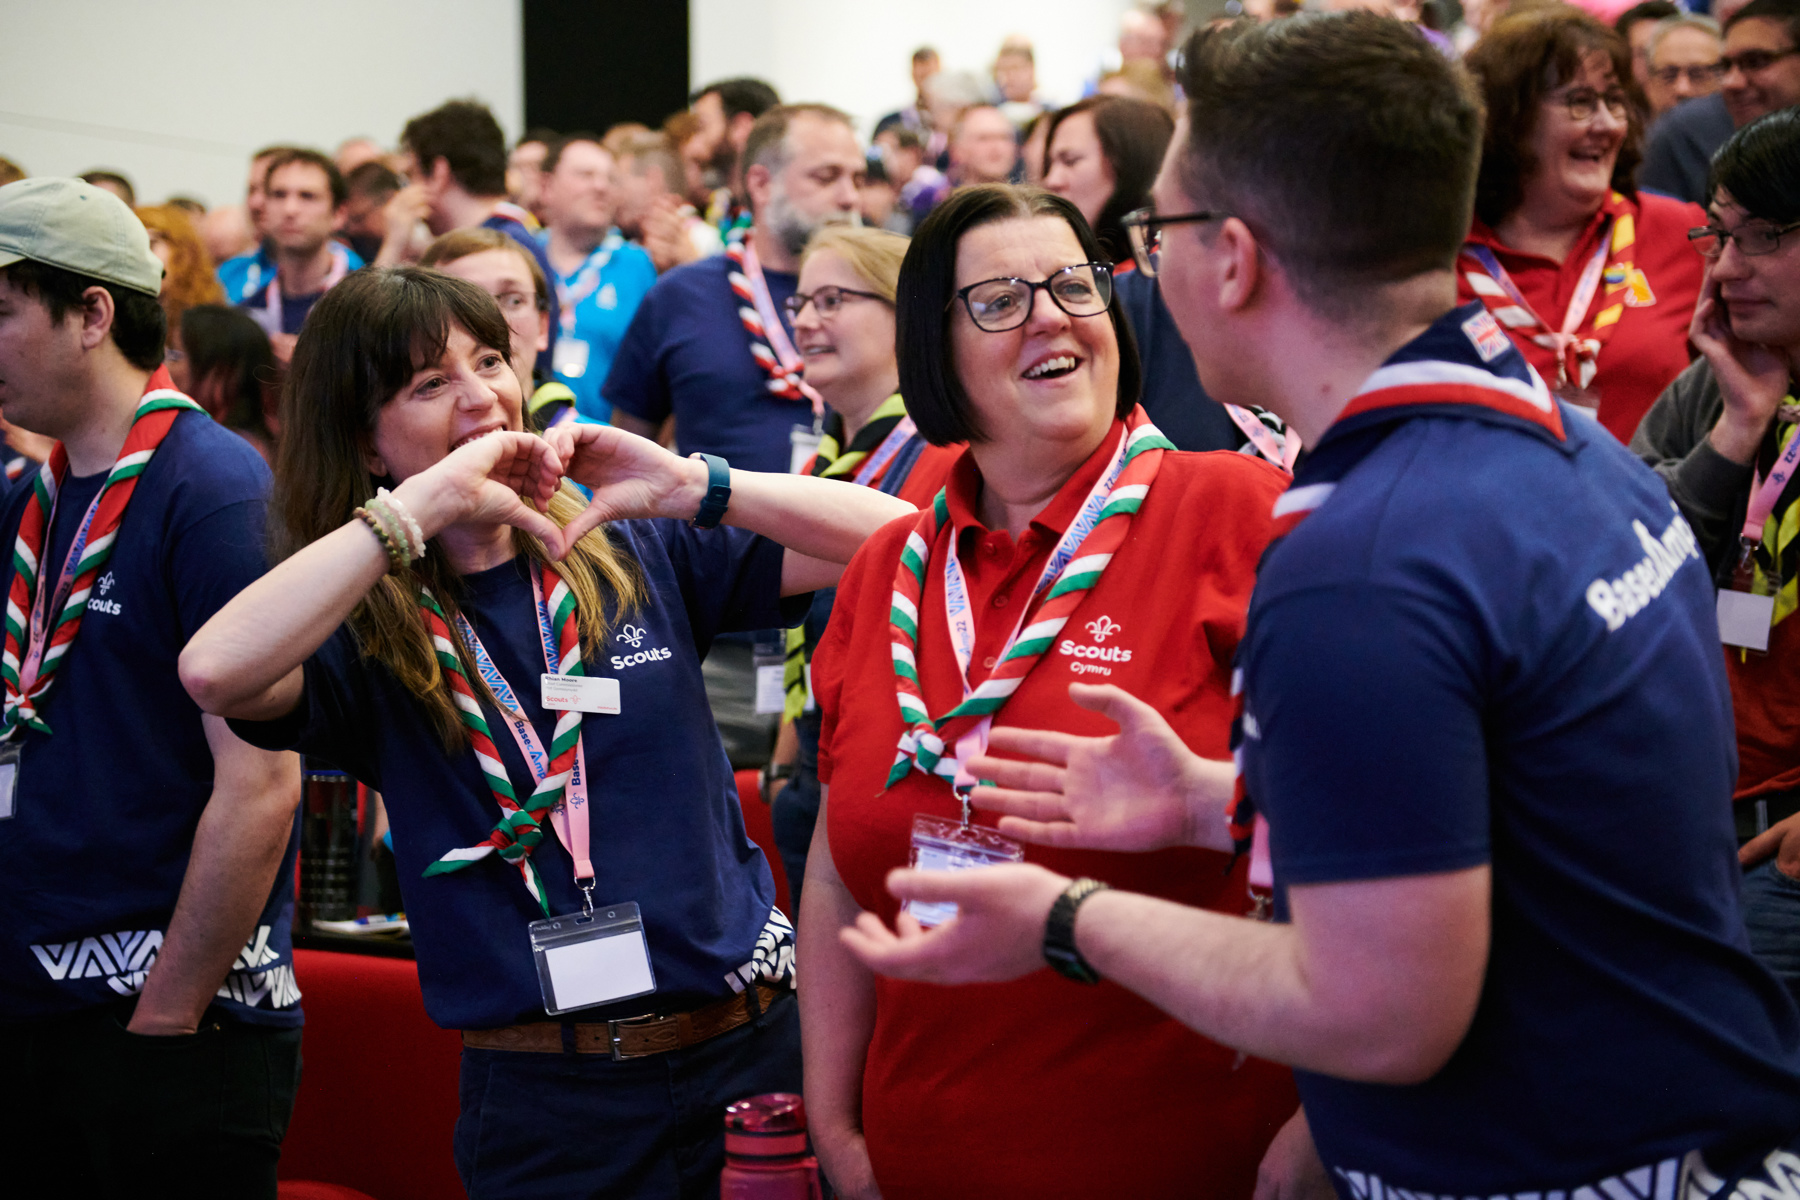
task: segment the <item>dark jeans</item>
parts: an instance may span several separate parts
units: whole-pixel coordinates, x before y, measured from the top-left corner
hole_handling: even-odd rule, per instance
[[[301,1029],[247,1025],[209,1009],[197,1034],[175,1037],[144,1036],[125,1031],[134,1001],[52,1020],[0,1026],[0,1182],[0,1192],[13,1200],[159,1198],[190,1200],[275,1200],[277,1164],[300,1078]]]
[[[807,858],[821,806],[821,788],[816,774],[803,765],[777,793],[772,805],[773,836],[787,879],[789,889],[790,915],[797,927]]]
[[[626,1200],[712,1200],[718,1196],[723,1159],[723,1115],[726,1105],[754,1094],[801,1091],[798,1005],[790,992],[772,1004],[762,1019],[687,1049],[616,1062],[601,1054],[557,1054],[464,1048],[461,1071],[461,1111],[454,1136],[456,1165],[471,1200]]]

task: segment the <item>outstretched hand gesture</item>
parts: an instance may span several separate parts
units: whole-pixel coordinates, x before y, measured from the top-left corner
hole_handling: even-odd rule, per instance
[[[974,788],[971,798],[979,808],[1004,814],[998,829],[1020,840],[1057,847],[1139,852],[1178,846],[1229,849],[1223,813],[1234,783],[1231,764],[1203,759],[1189,750],[1158,711],[1114,685],[1070,684],[1072,702],[1117,722],[1121,732],[1107,737],[1088,737],[1050,731],[994,727],[988,747],[1032,761],[977,755],[966,765],[971,774],[998,786]]]

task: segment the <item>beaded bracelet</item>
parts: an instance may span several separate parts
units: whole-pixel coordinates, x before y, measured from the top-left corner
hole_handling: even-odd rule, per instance
[[[406,564],[403,548],[378,517],[367,508],[359,507],[353,513],[354,517],[365,523],[375,534],[387,553],[390,563],[389,572],[394,573],[403,569]]]
[[[409,539],[412,560],[422,559],[426,553],[426,546],[421,527],[404,504],[386,488],[378,488],[376,500],[386,505],[391,513],[396,516],[403,526]]]

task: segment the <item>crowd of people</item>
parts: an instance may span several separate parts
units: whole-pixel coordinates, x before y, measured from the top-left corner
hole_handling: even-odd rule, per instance
[[[140,203],[121,172],[34,178],[0,158],[0,534],[12,539],[0,681],[0,1027],[16,1035],[0,1076],[0,1139],[18,1195],[270,1196],[300,1073],[302,998],[291,947],[301,755],[366,784],[389,829],[428,1015],[464,1042],[455,1165],[471,1198],[719,1195],[725,1105],[761,1092],[802,1093],[823,1174],[840,1197],[1068,1196],[1757,1198],[1800,1195],[1800,439],[1800,0],[1718,0],[1706,15],[1654,0],[1606,14],[1549,0],[1422,5],[1245,3],[1194,31],[1175,2],[1133,9],[1081,97],[1044,98],[1028,39],[1008,38],[982,77],[912,54],[913,102],[873,124],[745,77],[708,84],[661,125],[506,135],[481,102],[452,99],[378,142],[257,150],[241,204]],[[758,764],[778,862],[747,837],[733,767]]]

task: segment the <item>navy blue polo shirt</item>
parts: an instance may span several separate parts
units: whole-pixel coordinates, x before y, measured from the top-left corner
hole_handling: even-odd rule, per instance
[[[1385,1188],[1470,1196],[1572,1188],[1699,1148],[1713,1156],[1784,1139],[1800,1124],[1800,1019],[1782,986],[1747,951],[1729,801],[1736,767],[1732,718],[1707,567],[1660,480],[1591,419],[1553,401],[1505,338],[1471,304],[1451,312],[1388,361],[1388,377],[1423,379],[1407,405],[1347,410],[1305,458],[1277,512],[1313,510],[1264,557],[1242,646],[1245,786],[1268,821],[1280,916],[1287,887],[1456,871],[1485,864],[1492,869],[1492,945],[1480,1003],[1467,1036],[1442,1071],[1418,1086],[1374,1085],[1296,1071],[1315,1141],[1343,1196],[1380,1195]],[[1535,417],[1458,401],[1457,374],[1539,397]]]
[[[779,600],[782,547],[735,528],[695,531],[682,521],[615,522],[608,535],[643,571],[648,597],[642,609],[617,622],[605,648],[589,650],[588,672],[620,680],[620,714],[586,716],[582,728],[590,781],[591,847],[598,904],[636,901],[641,907],[657,989],[654,995],[582,1011],[581,1021],[689,1010],[734,994],[772,918],[773,880],[765,858],[746,835],[730,766],[706,700],[700,664],[716,633],[792,623],[805,612],[809,596]],[[232,721],[232,728],[257,745],[296,748],[330,762],[382,792],[391,823],[399,881],[412,929],[427,1012],[446,1028],[484,1028],[546,1019],[526,926],[544,916],[514,867],[494,855],[455,873],[424,878],[423,870],[448,850],[476,845],[501,815],[471,750],[446,751],[422,708],[383,666],[358,657],[350,631],[342,627],[305,665],[305,695],[291,716],[267,723]],[[547,746],[555,721],[538,703],[543,658],[529,568],[523,558],[467,577],[458,603]],[[549,830],[533,854],[555,913],[568,913],[582,906],[569,855]],[[532,775],[492,707],[487,719],[517,795],[529,795]]]
[[[779,398],[768,390],[769,376],[751,355],[749,336],[738,314],[739,302],[727,279],[736,266],[728,256],[718,255],[666,272],[646,294],[620,345],[601,393],[607,402],[636,417],[659,425],[668,415],[675,415],[678,450],[684,455],[702,451],[723,457],[736,469],[785,473],[790,467],[790,435],[796,424],[810,429],[814,418],[808,403]],[[764,269],[768,288],[784,328],[793,335],[783,304],[796,290],[797,275]]]
[[[181,413],[141,477],[121,523],[114,551],[94,587],[78,633],[39,712],[53,732],[23,731],[15,816],[0,822],[0,1022],[54,1016],[136,995],[157,955],[183,882],[197,824],[211,796],[215,768],[198,709],[178,680],[177,655],[202,623],[265,570],[264,526],[269,470],[249,444],[202,413]],[[290,946],[295,845],[293,841],[247,944],[225,981],[218,1003],[248,1022],[291,1026],[301,1021]],[[80,520],[106,477],[65,478],[42,577],[53,586]],[[27,485],[9,493],[0,532],[10,548],[31,492]],[[0,587],[11,587],[10,553]]]

